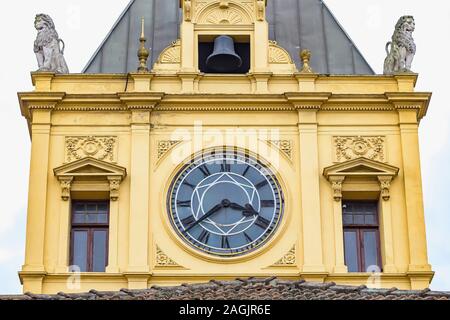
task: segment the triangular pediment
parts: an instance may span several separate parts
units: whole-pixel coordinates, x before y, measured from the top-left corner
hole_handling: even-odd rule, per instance
[[[82,159],[69,163],[63,165],[59,167],[54,169],[55,176],[60,177],[77,177],[102,176],[106,177],[111,176],[119,176],[123,178],[126,176],[126,169],[120,166],[90,157],[87,157]]]
[[[351,160],[328,167],[324,169],[324,176],[327,178],[334,176],[392,176],[392,177],[397,175],[400,169],[391,165],[361,157],[356,159]]]

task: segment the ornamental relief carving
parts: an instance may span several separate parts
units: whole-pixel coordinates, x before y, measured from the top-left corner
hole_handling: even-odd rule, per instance
[[[67,163],[87,157],[92,157],[99,160],[107,161],[115,163],[116,161],[117,137],[111,136],[69,136],[65,138],[65,162]]]
[[[181,140],[160,140],[162,141],[158,141],[157,148],[157,159],[159,160],[164,157],[164,155],[170,151],[174,147],[182,142]]]
[[[375,160],[381,162],[386,162],[385,148],[385,144],[386,138],[382,136],[339,136],[333,138],[334,140],[336,162],[341,162],[363,157],[371,160]]]
[[[228,25],[250,24],[253,22],[244,6],[238,6],[238,5],[228,1],[220,1],[219,3],[215,3],[208,7],[203,10],[196,8],[197,15],[197,23],[201,24]]]
[[[291,140],[268,140],[267,142],[271,145],[277,148],[291,160],[292,160],[292,144],[293,144]]]
[[[173,260],[158,247],[160,246],[156,246],[156,260],[155,262],[156,266],[163,267],[181,267],[180,265]]]
[[[276,262],[273,266],[292,266],[296,265],[296,246],[294,245],[281,259]]]
[[[274,64],[292,64],[293,62],[288,52],[277,44],[277,42],[272,40],[269,40],[269,63]]]
[[[163,50],[158,59],[157,63],[162,64],[177,64],[181,63],[181,39],[179,39],[173,42],[172,42],[170,46]]]

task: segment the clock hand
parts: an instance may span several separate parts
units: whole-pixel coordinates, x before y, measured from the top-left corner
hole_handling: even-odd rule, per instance
[[[246,208],[236,203],[230,203],[229,207],[236,210],[242,211],[246,210]]]
[[[211,209],[204,215],[201,218],[191,225],[186,229],[185,230],[186,232],[190,230],[200,223],[202,222],[211,216],[222,208],[223,208],[223,200],[222,203],[219,204],[215,206]]]
[[[244,216],[249,217],[253,215],[254,216],[260,215],[258,214],[260,213],[256,211],[251,204],[246,204],[244,209],[242,213],[243,213]]]

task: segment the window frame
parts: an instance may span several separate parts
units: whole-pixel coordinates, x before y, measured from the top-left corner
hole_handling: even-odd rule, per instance
[[[96,231],[106,231],[105,252],[105,270],[108,265],[109,255],[109,238],[110,216],[110,202],[107,200],[72,200],[71,207],[71,213],[70,248],[70,253],[69,257],[70,265],[73,265],[74,261],[74,251],[75,247],[74,238],[75,232],[87,232],[86,271],[81,272],[93,272],[94,256],[93,249],[94,251],[94,235]],[[93,203],[100,204],[106,204],[107,208],[107,222],[103,223],[80,223],[74,222],[75,214],[75,205],[80,203],[85,204]]]
[[[351,202],[354,203],[370,203],[377,204],[374,206],[375,210],[376,224],[368,225],[370,224],[343,224],[344,260],[347,249],[345,243],[345,232],[356,232],[356,247],[358,266],[358,271],[354,271],[352,272],[368,273],[366,265],[365,257],[364,236],[365,232],[371,231],[375,231],[376,237],[375,237],[377,253],[377,265],[380,269],[380,273],[383,271],[383,267],[381,249],[380,224],[379,205],[378,201],[372,200],[342,200],[342,207],[347,203]],[[344,218],[344,210],[342,210],[342,215]],[[345,262],[347,266],[347,261],[345,261]]]

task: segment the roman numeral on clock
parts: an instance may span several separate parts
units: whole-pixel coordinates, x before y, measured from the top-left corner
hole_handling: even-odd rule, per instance
[[[263,187],[268,184],[268,182],[266,179],[262,181],[255,185],[255,188],[258,189],[262,188]]]
[[[178,206],[183,207],[191,207],[191,201],[189,200],[185,201],[178,201],[177,204]]]
[[[261,207],[273,207],[275,206],[275,202],[272,200],[261,200]]]
[[[205,177],[207,177],[211,175],[211,174],[206,165],[203,165],[198,168],[201,172],[202,172]]]
[[[256,221],[255,220],[255,225],[265,230],[269,227],[270,223],[271,222],[263,217],[259,216],[258,217]]]
[[[248,172],[250,168],[249,164],[244,171],[242,175],[242,176],[246,177],[245,176]]]
[[[245,232],[244,231],[244,235],[246,239],[249,243],[253,242],[253,239]]]
[[[228,162],[227,164],[227,160],[224,160],[222,164],[221,165],[221,172],[230,172],[231,170],[231,166]]]
[[[195,189],[195,185],[192,184],[186,181],[185,182],[184,180],[183,185],[186,185],[192,188],[193,189]]]
[[[191,215],[181,220],[182,223],[186,230],[187,229],[192,225],[192,224],[196,222],[196,218],[195,220],[194,216]]]
[[[230,249],[231,247],[229,241],[228,236],[222,236],[221,247],[225,249]]]
[[[207,230],[203,230],[199,237],[198,236],[198,241],[199,241],[204,244],[207,244],[210,236],[210,234]]]

